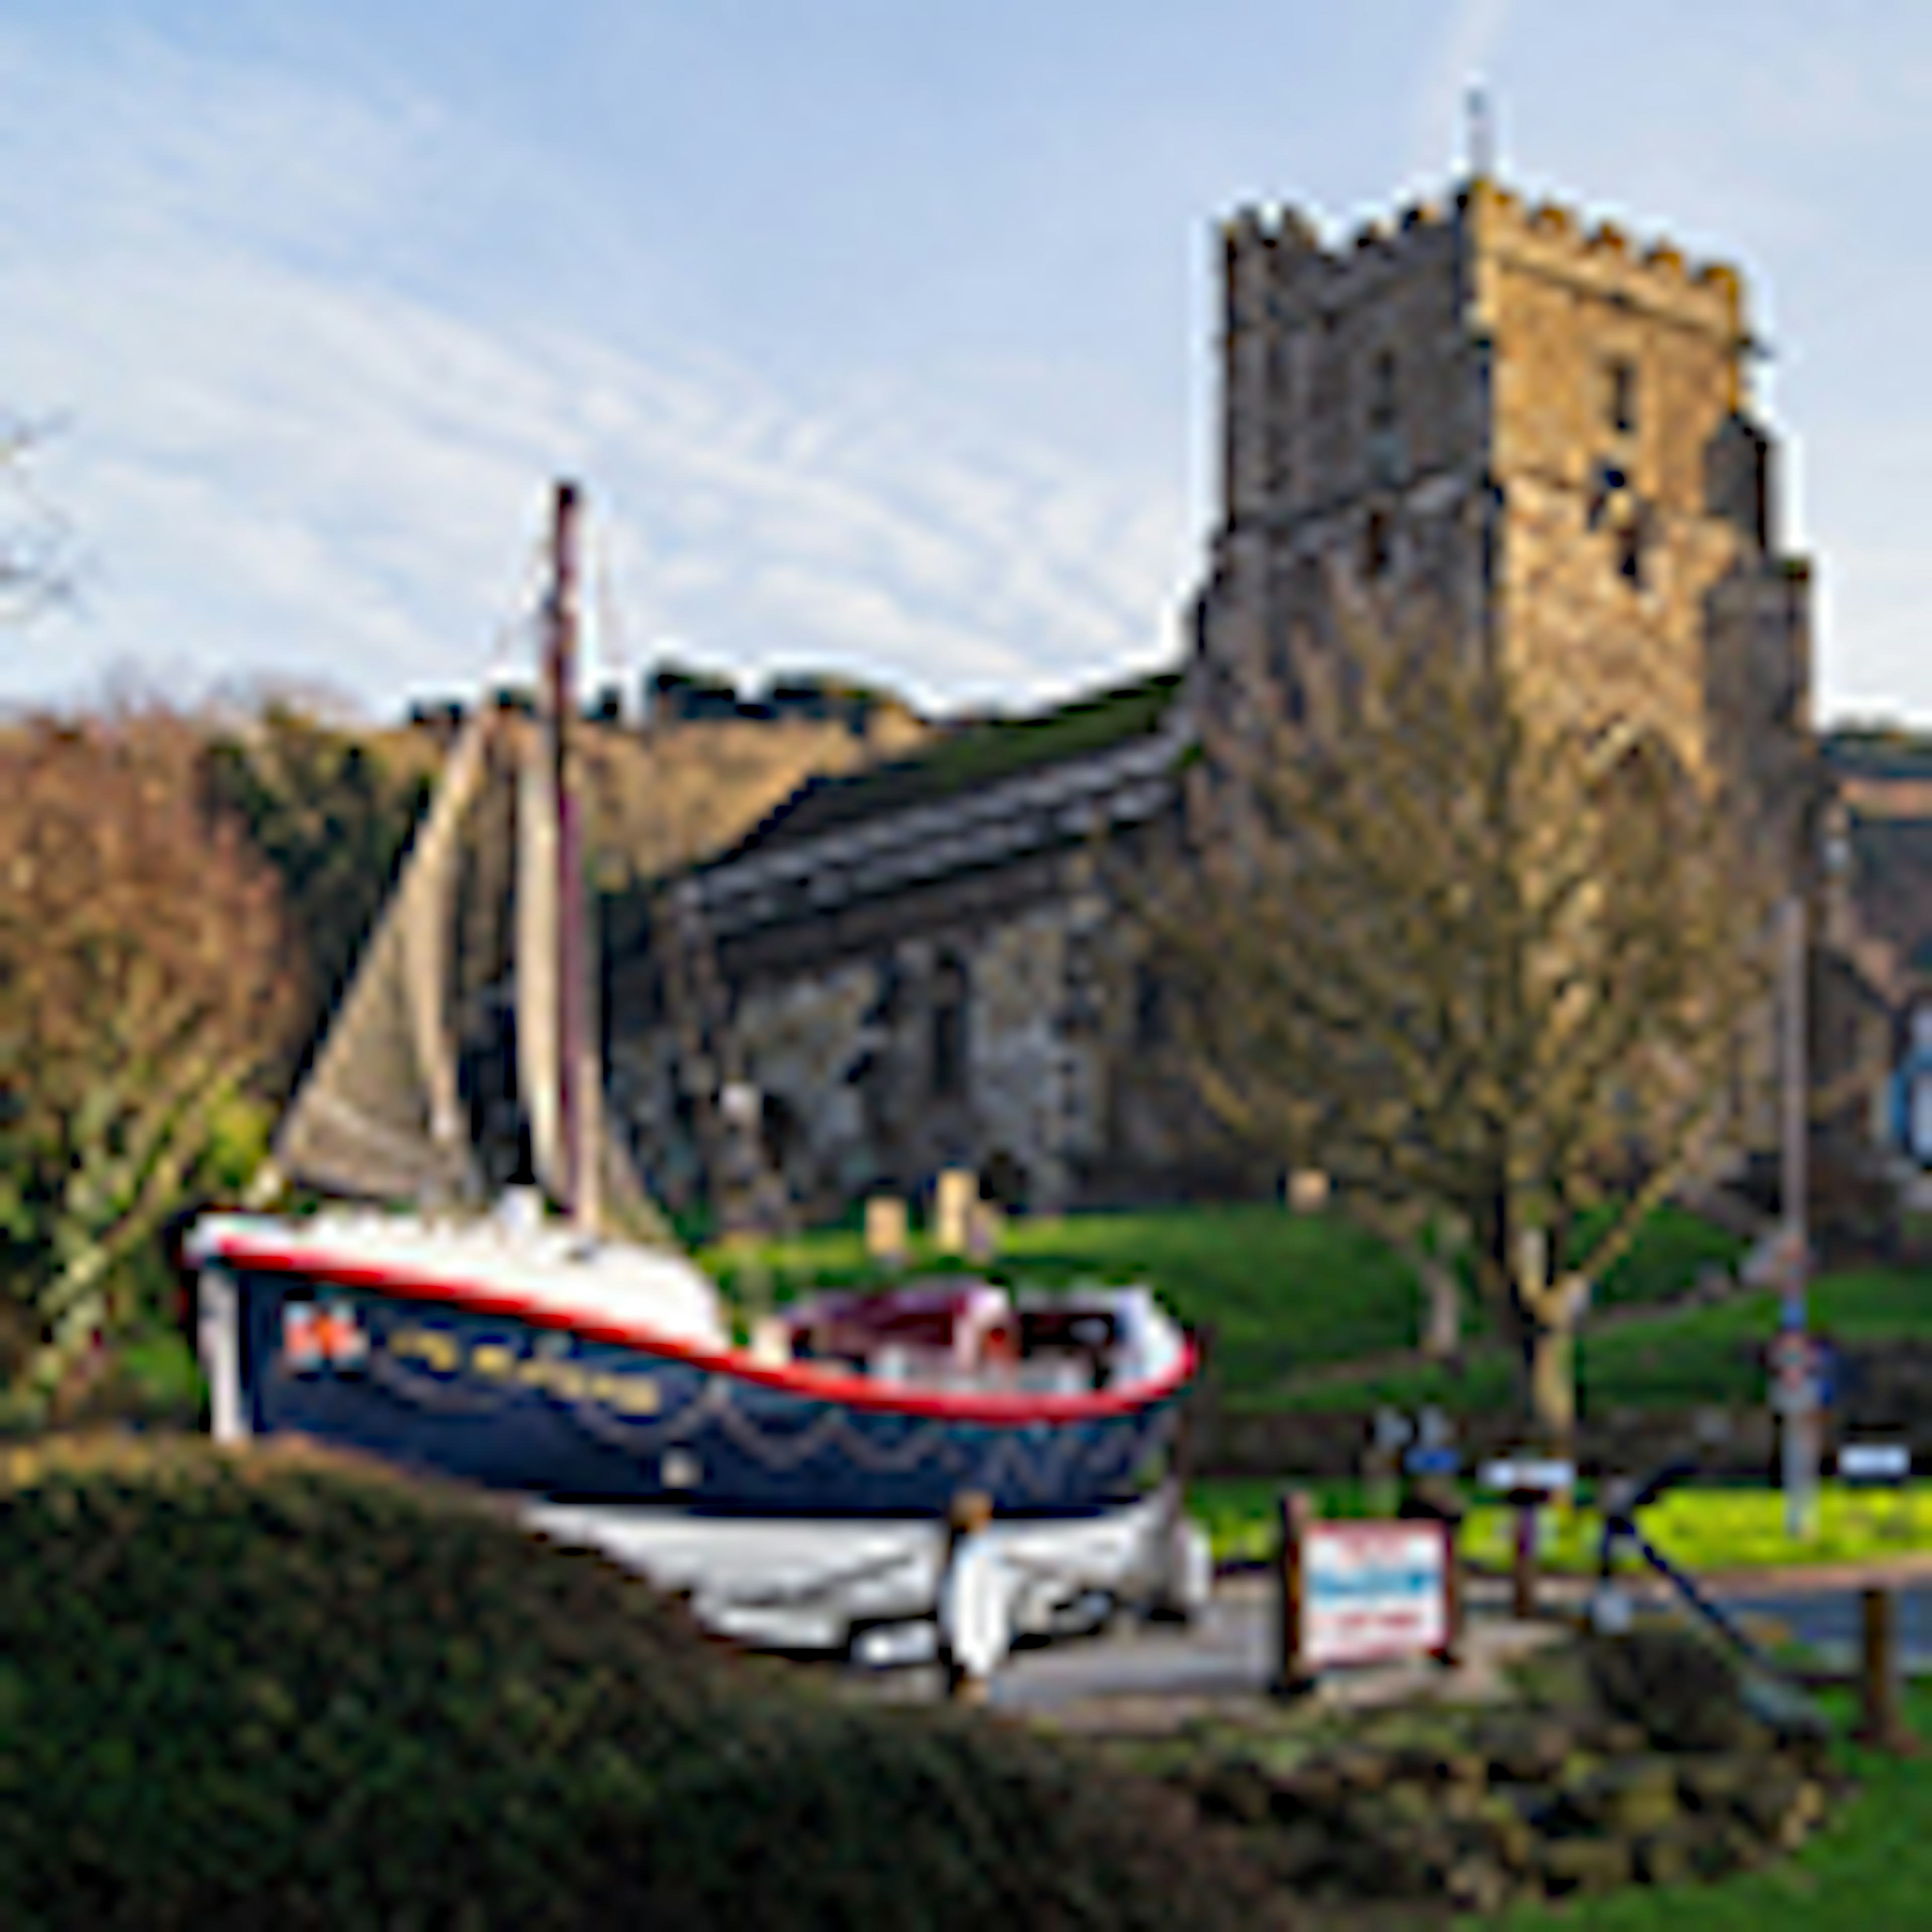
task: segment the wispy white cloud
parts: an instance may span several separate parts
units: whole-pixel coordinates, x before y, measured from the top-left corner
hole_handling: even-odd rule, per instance
[[[388,23],[374,0],[296,1],[230,33],[202,9],[198,39],[110,24],[114,9],[44,8],[0,26],[0,406],[71,418],[39,466],[89,563],[81,610],[0,635],[0,699],[77,689],[110,662],[140,659],[178,683],[258,668],[332,676],[379,707],[478,671],[528,583],[549,476],[572,468],[589,484],[632,669],[662,640],[746,674],[815,662],[901,683],[928,701],[1043,699],[1168,657],[1211,506],[1215,316],[1204,224],[1246,194],[1390,206],[1390,146],[1416,187],[1439,190],[1472,80],[1494,82],[1504,164],[1532,193],[1549,187],[1750,272],[1801,544],[1820,556],[1821,710],[1880,694],[1932,718],[1932,680],[1917,638],[1927,598],[1916,326],[1932,278],[1912,243],[1932,92],[1932,14],[1902,6],[1820,10],[1771,0],[1749,14],[1636,0],[1618,10],[1397,0],[1370,12],[1206,0],[1187,18],[1130,0],[988,8],[947,40],[944,73],[911,14],[883,37],[833,8],[804,31],[785,12],[632,5],[630,66],[585,29],[578,62],[514,73],[519,10],[481,0],[452,28]],[[352,58],[306,60],[278,32],[354,46]],[[608,125],[558,124],[594,94]]]
[[[48,477],[98,559],[80,615],[1,647],[0,674],[14,698],[68,690],[115,662],[165,662],[208,679],[262,670],[331,678],[386,710],[406,692],[482,674],[523,584],[546,478],[562,470],[582,474],[600,508],[631,659],[661,634],[748,673],[790,664],[862,664],[924,699],[1019,701],[1054,694],[1171,650],[1165,618],[1186,565],[1174,540],[1182,506],[1152,484],[953,416],[927,396],[853,386],[791,394],[719,356],[648,338],[619,316],[590,317],[443,298],[398,267],[414,232],[448,222],[494,163],[484,137],[407,98],[366,107],[278,76],[209,65],[148,43],[100,63],[64,61],[19,36],[0,43],[0,83],[39,106],[0,136],[0,211],[16,239],[0,262],[0,359],[21,403],[70,407],[74,426],[48,454]]]

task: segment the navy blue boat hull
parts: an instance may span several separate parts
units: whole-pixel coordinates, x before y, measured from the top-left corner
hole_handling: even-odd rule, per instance
[[[237,1286],[242,1395],[247,1427],[259,1436],[298,1433],[467,1481],[567,1501],[818,1516],[939,1514],[962,1490],[983,1491],[1000,1514],[1075,1515],[1109,1508],[1139,1495],[1169,1444],[1179,1383],[1141,1402],[1046,1419],[944,1412],[944,1405],[849,1401],[688,1358],[673,1344],[662,1352],[397,1289],[361,1288],[229,1262],[223,1271]]]

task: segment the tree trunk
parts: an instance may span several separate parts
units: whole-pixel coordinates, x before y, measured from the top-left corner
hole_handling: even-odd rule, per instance
[[[1580,1280],[1567,1274],[1550,1280],[1549,1238],[1542,1230],[1526,1226],[1519,1234],[1515,1264],[1514,1305],[1522,1355],[1526,1410],[1536,1432],[1550,1454],[1569,1458],[1574,1446],[1575,1427],[1574,1334],[1580,1306]]]
[[[1530,1340],[1528,1376],[1531,1408],[1537,1429],[1552,1454],[1568,1458],[1574,1445],[1575,1424],[1574,1329],[1568,1322],[1535,1322]]]
[[[1460,1296],[1459,1278],[1453,1263],[1442,1256],[1424,1253],[1418,1258],[1418,1270],[1426,1303],[1422,1352],[1430,1359],[1439,1361],[1454,1360],[1459,1354],[1460,1341]]]

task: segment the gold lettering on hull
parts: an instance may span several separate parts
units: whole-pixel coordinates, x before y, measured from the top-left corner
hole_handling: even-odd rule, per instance
[[[464,1370],[489,1382],[515,1383],[544,1390],[566,1402],[596,1402],[630,1417],[649,1416],[658,1412],[661,1400],[655,1378],[646,1374],[596,1370],[567,1359],[521,1354],[513,1345],[499,1340],[481,1340],[465,1348],[459,1338],[441,1329],[413,1325],[398,1329],[387,1339],[386,1347],[397,1358],[417,1363],[440,1375],[452,1376]]]

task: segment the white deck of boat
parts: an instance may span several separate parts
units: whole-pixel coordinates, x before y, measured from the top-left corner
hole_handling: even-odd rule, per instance
[[[393,1276],[400,1285],[412,1280],[464,1287],[535,1303],[561,1314],[645,1328],[677,1340],[712,1348],[728,1348],[730,1340],[713,1283],[694,1264],[680,1256],[614,1242],[588,1243],[562,1222],[522,1220],[506,1214],[469,1220],[327,1210],[311,1217],[291,1219],[244,1215],[209,1216],[197,1224],[189,1252],[198,1261],[212,1258],[230,1240],[240,1246],[305,1255]]]

